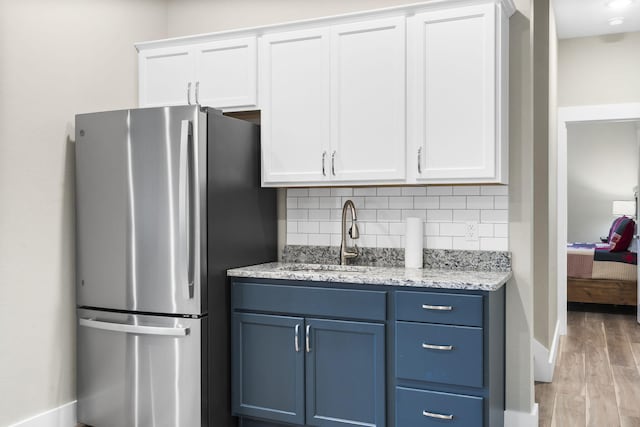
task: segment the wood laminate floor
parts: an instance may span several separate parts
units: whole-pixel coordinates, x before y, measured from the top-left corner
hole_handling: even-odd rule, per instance
[[[640,427],[640,326],[637,322],[635,314],[617,314],[590,312],[568,311],[567,336],[561,337],[558,358],[552,383],[536,383],[535,388],[536,401],[539,405],[539,427]]]

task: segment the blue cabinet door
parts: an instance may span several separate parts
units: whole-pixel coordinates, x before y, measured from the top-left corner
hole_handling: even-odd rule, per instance
[[[232,408],[235,415],[247,416],[300,425],[304,423],[304,350],[303,339],[304,319],[295,317],[238,313],[234,313],[232,321],[232,358],[233,362],[232,373]]]
[[[307,319],[305,330],[305,337],[310,344],[306,347],[306,419],[307,425],[323,427],[364,426],[385,427],[385,334],[383,325],[361,322]]]

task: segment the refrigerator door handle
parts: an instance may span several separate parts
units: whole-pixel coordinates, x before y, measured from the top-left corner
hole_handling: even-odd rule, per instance
[[[193,151],[193,147],[189,147],[192,139],[192,130],[191,121],[182,119],[181,124],[180,151],[179,190],[179,225],[180,245],[179,256],[186,271],[186,279],[185,296],[188,300],[193,298],[194,285],[193,234],[194,221],[193,214],[193,210],[191,205],[193,197],[192,192],[192,176],[191,171],[192,165],[190,159],[190,150]],[[178,283],[181,281],[183,276],[179,276]]]
[[[92,319],[80,318],[79,323],[80,326],[110,331],[128,333],[150,335],[170,336],[179,337],[189,335],[190,329],[186,327],[165,327],[145,326],[116,323],[100,321]]]

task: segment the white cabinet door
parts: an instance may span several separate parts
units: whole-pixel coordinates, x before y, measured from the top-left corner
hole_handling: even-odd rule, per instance
[[[405,179],[405,61],[405,17],[399,17],[341,25],[332,28],[332,99],[331,103],[332,119],[332,155],[335,159],[335,175],[332,180],[365,182],[370,181],[384,182]]]
[[[144,107],[149,107],[173,105],[183,105],[188,103],[189,86],[194,80],[194,60],[192,51],[186,48],[160,48],[141,52],[139,56],[139,106]]]
[[[199,45],[194,48],[196,67],[196,91],[198,96],[197,100],[200,104],[217,108],[248,107],[255,107],[257,103],[257,60],[256,37],[243,38],[217,41]]]
[[[417,14],[409,20],[409,74],[408,89],[410,110],[409,121],[411,148],[407,157],[410,174],[417,182],[452,183],[487,182],[500,182],[507,179],[501,176],[502,155],[497,107],[500,95],[495,84],[500,75],[496,55],[496,5],[492,4],[456,8]]]
[[[260,58],[261,70],[260,85],[262,140],[263,184],[272,185],[304,185],[309,183],[320,182],[328,179],[330,160],[328,156],[329,140],[330,77],[329,72],[330,49],[328,28],[265,35],[260,42]]]

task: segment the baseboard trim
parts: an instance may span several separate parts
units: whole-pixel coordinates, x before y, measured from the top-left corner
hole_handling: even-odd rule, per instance
[[[557,357],[560,334],[560,322],[557,320],[552,341],[551,349],[549,350],[534,338],[533,343],[534,367],[534,377],[535,381],[548,382],[546,383],[552,382]]]
[[[77,423],[76,407],[77,401],[73,401],[31,417],[15,424],[10,425],[9,427],[74,427]]]
[[[505,410],[504,417],[504,425],[510,427],[538,427],[538,405],[539,404],[535,403],[530,413],[517,411]]]

